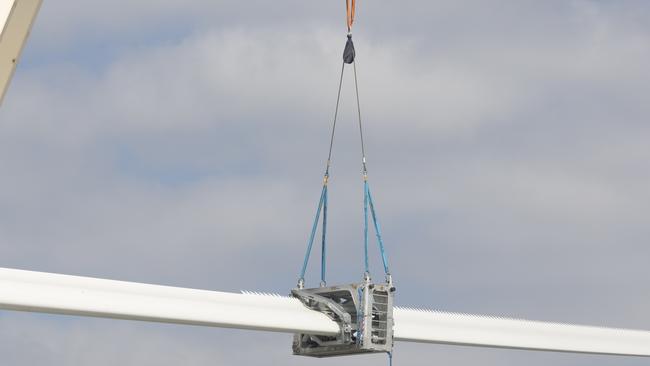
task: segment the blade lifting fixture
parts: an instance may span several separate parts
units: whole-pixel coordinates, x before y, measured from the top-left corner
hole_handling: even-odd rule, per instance
[[[343,59],[328,153],[320,198],[309,238],[306,252],[297,287],[292,291],[292,295],[297,298],[308,308],[324,314],[339,325],[340,332],[334,336],[305,333],[294,334],[293,351],[296,355],[319,357],[327,357],[382,352],[386,352],[392,360],[393,338],[393,304],[395,289],[389,269],[377,216],[369,185],[361,115],[355,58],[356,54],[351,31],[355,13],[355,0],[346,0],[347,23],[348,33],[343,55]],[[364,227],[363,233],[365,270],[362,282],[335,286],[327,286],[326,277],[326,254],[328,191],[332,155],[345,65],[353,65],[357,107],[358,125],[360,137],[363,185]],[[322,214],[321,241],[321,276],[320,287],[305,289],[305,274],[321,214]],[[368,254],[369,213],[372,219],[385,273],[385,283],[373,284],[370,274]]]

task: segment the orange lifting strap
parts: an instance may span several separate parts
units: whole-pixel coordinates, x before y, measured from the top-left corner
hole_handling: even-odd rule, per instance
[[[356,0],[346,0],[347,21],[348,31],[349,32],[350,32],[354,21],[355,11],[355,6]]]

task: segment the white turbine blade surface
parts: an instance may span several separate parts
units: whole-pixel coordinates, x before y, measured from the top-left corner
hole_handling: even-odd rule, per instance
[[[295,333],[299,332],[328,335],[337,334],[339,327],[324,315],[306,308],[295,298],[251,293],[239,294],[136,283],[0,268],[0,309],[65,314],[148,321]],[[396,308],[394,313],[395,329],[395,340],[415,342],[586,353],[640,356],[650,356],[650,331],[616,329],[487,317],[400,308]]]
[[[0,308],[11,310],[77,315],[147,321],[283,332],[311,332],[325,335],[338,333],[338,326],[323,314],[306,309],[299,300],[288,297],[230,293],[146,284],[0,268]]]
[[[396,340],[403,341],[519,349],[566,352],[638,356],[650,357],[650,331],[645,331],[575,325],[493,317],[396,308],[394,315],[395,324],[394,328]]]

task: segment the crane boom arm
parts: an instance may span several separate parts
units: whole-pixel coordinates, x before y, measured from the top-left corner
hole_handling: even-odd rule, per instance
[[[31,30],[32,25],[41,5],[42,0],[0,0],[0,105],[1,105],[25,42]]]
[[[0,309],[135,320],[293,333],[333,335],[339,331],[338,325],[323,314],[304,307],[298,299],[276,295],[249,293],[240,294],[90,278],[57,274],[0,268]],[[394,314],[394,339],[400,341],[585,353],[642,356],[650,356],[650,332],[497,318],[404,308],[396,308]]]

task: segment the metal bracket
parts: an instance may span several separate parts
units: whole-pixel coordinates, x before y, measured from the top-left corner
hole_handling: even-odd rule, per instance
[[[340,337],[340,341],[346,342],[352,342],[352,331],[351,316],[342,306],[330,299],[313,293],[308,292],[302,289],[293,289],[291,292],[293,296],[299,299],[304,305],[313,310],[318,311],[326,315],[339,324],[341,330]]]

